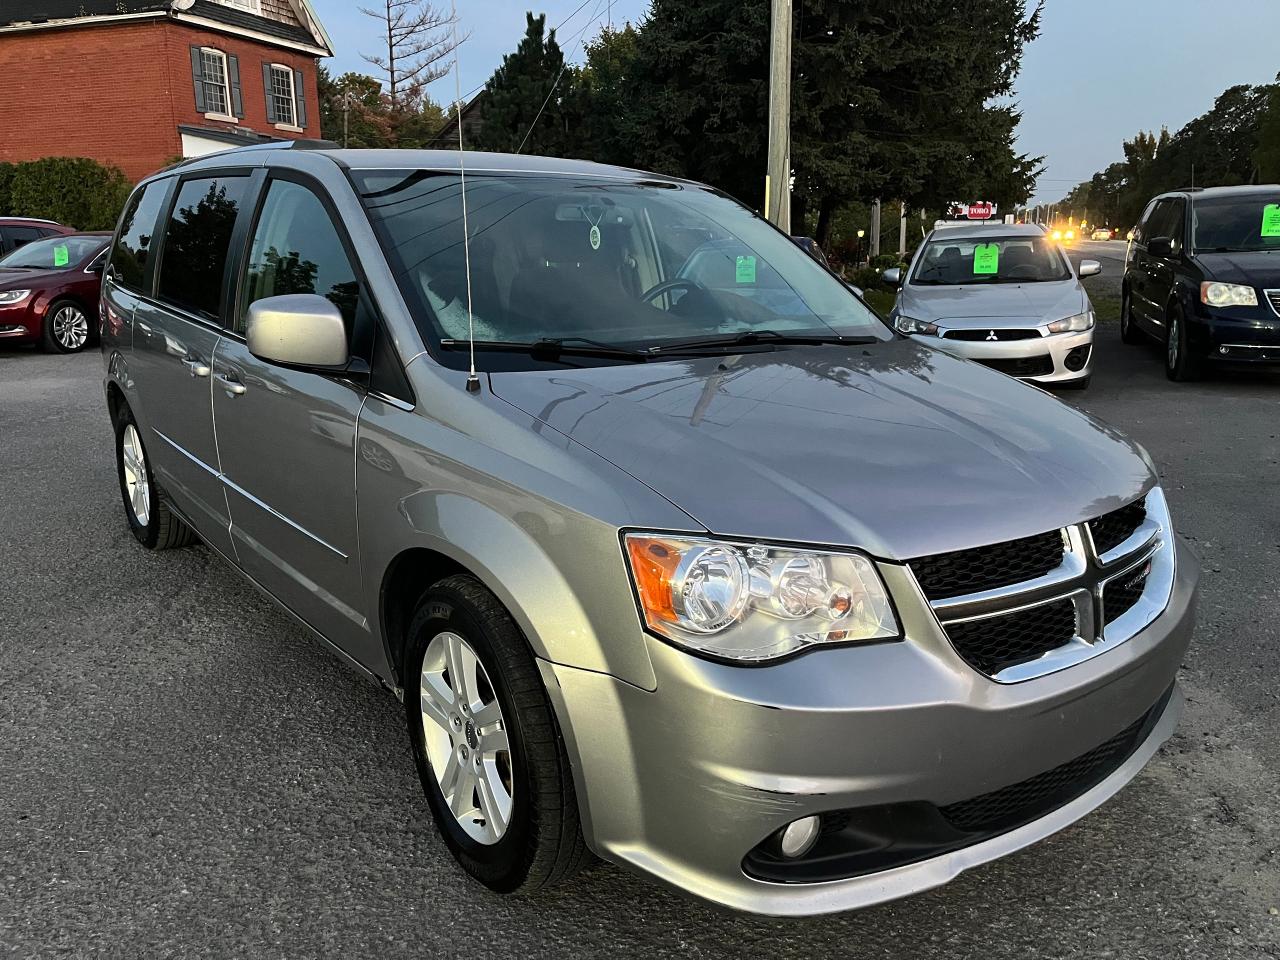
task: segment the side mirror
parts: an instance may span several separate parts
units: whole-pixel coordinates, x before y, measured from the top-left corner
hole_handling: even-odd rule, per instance
[[[1172,257],[1175,253],[1174,242],[1171,238],[1165,237],[1156,237],[1148,241],[1147,250],[1151,256],[1163,259]]]
[[[1083,260],[1079,262],[1078,273],[1080,278],[1099,275],[1102,271],[1102,266],[1100,262],[1095,260]]]
[[[902,281],[901,273],[901,269],[897,267],[884,269],[881,275],[883,280],[887,283],[893,286],[900,286]]]
[[[343,368],[349,360],[347,335],[342,315],[337,306],[324,297],[313,294],[295,294],[265,298],[250,305],[247,312],[247,344],[251,355],[270,362],[308,367]]]

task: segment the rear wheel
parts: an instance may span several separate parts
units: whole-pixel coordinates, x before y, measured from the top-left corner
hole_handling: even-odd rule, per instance
[[[81,351],[87,346],[90,337],[89,320],[84,310],[77,303],[65,300],[54,303],[47,311],[43,322],[42,345],[45,351],[59,353],[72,353]]]
[[[1123,343],[1133,345],[1142,343],[1145,339],[1143,334],[1137,327],[1132,318],[1130,296],[1127,289],[1122,292],[1120,312],[1120,334]]]
[[[530,892],[566,880],[591,859],[582,836],[571,771],[549,699],[522,633],[500,602],[473,577],[458,574],[434,585],[420,603],[410,627],[410,649],[406,664],[406,715],[418,772],[439,832],[458,863],[474,878],[497,892]]]
[[[1180,306],[1175,304],[1168,311],[1166,329],[1166,374],[1171,381],[1184,382],[1200,379],[1203,372],[1203,359],[1190,350],[1188,326]]]
[[[118,475],[127,521],[134,536],[145,548],[158,550],[187,546],[196,540],[194,532],[169,509],[155,480],[139,429],[129,408],[123,406],[116,422],[116,444]]]

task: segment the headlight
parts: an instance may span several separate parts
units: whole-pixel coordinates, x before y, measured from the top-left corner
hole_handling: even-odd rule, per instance
[[[923,321],[900,314],[895,318],[895,326],[900,333],[907,334],[915,334],[936,335],[938,329],[937,324]]]
[[[1051,333],[1078,332],[1089,330],[1094,326],[1094,314],[1092,310],[1052,322],[1047,326]]]
[[[1070,240],[1074,239],[1074,231],[1068,230],[1065,234],[1065,239]]]
[[[630,571],[647,627],[678,645],[717,657],[738,661],[761,661],[784,656],[816,644],[895,640],[901,635],[888,595],[872,562],[860,554],[816,551],[643,533],[627,534],[624,539]]]
[[[1062,237],[1062,232],[1059,230],[1054,230],[1052,233],[1052,239],[1061,241]]]
[[[1251,286],[1216,282],[1202,282],[1200,288],[1201,301],[1206,304],[1217,307],[1234,306],[1256,306],[1258,302],[1255,289]]]
[[[25,300],[30,293],[30,290],[4,290],[0,292],[0,304],[15,304]]]

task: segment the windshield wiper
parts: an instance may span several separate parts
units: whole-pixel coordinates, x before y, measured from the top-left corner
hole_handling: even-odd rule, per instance
[[[535,359],[555,362],[563,356],[582,356],[615,358],[644,363],[650,356],[648,352],[578,337],[561,338],[543,338],[536,341],[474,341],[474,348],[478,351],[528,353]],[[468,350],[471,346],[471,340],[455,339],[441,339],[440,346],[447,350]]]
[[[767,330],[746,331],[732,336],[695,338],[656,345],[648,348],[647,353],[653,355],[704,349],[716,349],[726,347],[747,346],[759,344],[772,345],[820,345],[824,344],[863,345],[881,342],[879,338],[868,336],[845,336],[834,333],[817,335],[793,335]]]

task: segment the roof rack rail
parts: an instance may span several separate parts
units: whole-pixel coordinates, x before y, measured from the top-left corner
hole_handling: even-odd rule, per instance
[[[241,153],[292,149],[301,150],[335,150],[342,149],[341,145],[332,141],[321,139],[307,139],[285,139],[246,144],[237,146],[230,146],[226,149],[195,157],[185,158],[169,166],[165,170],[175,170],[211,156],[224,156]]]
[[[1195,186],[1193,187],[1181,187],[1175,188],[1172,192],[1195,193],[1201,192],[1207,188],[1200,186]]]

